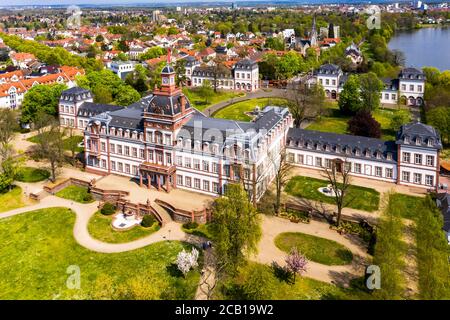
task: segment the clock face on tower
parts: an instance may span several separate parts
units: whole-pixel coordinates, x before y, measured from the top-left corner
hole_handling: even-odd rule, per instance
[[[169,83],[169,79],[167,77],[163,77],[162,79],[162,83],[164,84],[168,84]]]

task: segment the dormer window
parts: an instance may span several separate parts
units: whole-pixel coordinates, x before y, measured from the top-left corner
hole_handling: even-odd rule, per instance
[[[387,160],[392,160],[392,153],[387,153]]]
[[[360,156],[360,151],[361,150],[357,149],[356,148],[355,153],[356,156]]]
[[[422,141],[423,140],[419,137],[416,137],[416,145],[421,145]]]
[[[381,152],[376,152],[376,155],[377,159],[381,159]]]
[[[345,154],[350,154],[351,149],[349,148],[351,147],[346,147],[345,152],[347,153]]]
[[[430,148],[431,147],[435,144],[434,143],[433,139],[428,139],[427,144]]]
[[[405,144],[409,144],[409,137],[408,136],[404,136],[404,142]]]

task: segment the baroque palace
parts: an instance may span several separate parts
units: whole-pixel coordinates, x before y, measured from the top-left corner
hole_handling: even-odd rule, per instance
[[[194,108],[179,87],[175,86],[175,72],[169,62],[161,71],[162,86],[150,95],[127,107],[97,104],[92,102],[91,91],[76,87],[63,91],[59,105],[60,125],[84,130],[84,138],[86,170],[104,175],[115,174],[132,178],[143,187],[170,190],[175,187],[211,195],[218,195],[223,193],[228,183],[241,181],[255,203],[262,196],[275,175],[281,152],[285,147],[290,162],[297,166],[314,168],[321,171],[335,162],[337,170],[347,169],[356,176],[431,189],[439,186],[439,152],[442,148],[440,135],[433,127],[417,122],[403,125],[397,134],[397,141],[385,141],[377,139],[292,128],[293,121],[288,109],[269,105],[260,111],[255,109],[253,121],[247,122],[210,118]]]

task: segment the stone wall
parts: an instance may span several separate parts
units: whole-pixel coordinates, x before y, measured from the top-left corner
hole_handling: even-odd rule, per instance
[[[177,208],[162,200],[156,198],[155,202],[162,207],[168,211],[171,217],[174,221],[183,223],[190,222],[195,222],[203,224],[211,220],[211,213],[210,209],[196,210],[189,211]]]

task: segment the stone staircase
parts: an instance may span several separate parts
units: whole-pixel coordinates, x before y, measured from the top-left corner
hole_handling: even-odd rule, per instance
[[[151,205],[162,219],[162,225],[164,225],[172,221],[173,221],[170,215],[167,211],[166,209],[165,209],[155,202],[154,201]]]

